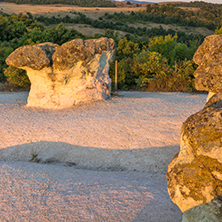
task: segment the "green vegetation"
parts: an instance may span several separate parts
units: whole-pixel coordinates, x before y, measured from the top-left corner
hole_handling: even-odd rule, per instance
[[[141,49],[138,43],[134,43],[124,38],[119,41],[117,51],[116,57],[119,62],[118,65],[118,80],[119,88],[127,90],[132,89],[140,89],[151,91],[194,91],[193,77],[193,73],[196,67],[192,59],[193,55],[199,44],[198,42],[191,42],[189,47],[188,45],[181,43],[177,43],[177,36],[166,35],[165,37],[161,36],[152,38],[149,40],[149,44]],[[110,74],[114,81],[114,76],[113,69],[111,69]]]
[[[79,12],[70,11],[71,14],[75,14],[74,18],[69,16],[61,17],[47,17],[41,16],[36,18],[28,12],[27,15],[10,15],[4,14],[0,15],[0,82],[4,83],[9,82],[23,88],[27,88],[30,83],[24,71],[12,67],[8,67],[5,63],[7,56],[17,48],[24,45],[31,45],[43,42],[52,42],[60,45],[75,38],[89,39],[87,38],[97,38],[104,36],[114,39],[117,45],[116,59],[118,62],[118,88],[122,90],[133,90],[166,91],[194,91],[193,74],[197,67],[192,60],[194,54],[198,47],[202,42],[205,36],[201,35],[196,35],[170,29],[166,30],[162,27],[149,29],[145,27],[133,27],[132,23],[136,21],[144,24],[148,22],[157,20],[166,24],[174,23],[182,25],[211,27],[216,29],[215,34],[222,34],[221,21],[222,10],[219,4],[217,8],[212,4],[200,2],[199,6],[193,3],[188,7],[201,7],[199,11],[182,10],[178,7],[187,7],[186,5],[175,4],[161,5],[153,4],[148,6],[146,12],[132,12],[128,14],[120,13],[106,14],[98,20],[94,20]],[[96,28],[105,29],[105,35],[97,34],[94,36],[85,36],[74,29],[68,29],[64,23],[75,24],[86,24]],[[114,61],[110,67],[110,75],[114,83]],[[207,14],[203,14],[204,10],[208,13],[212,13],[215,16],[211,18]],[[118,31],[124,31],[126,34],[122,37],[119,36]],[[187,17],[194,19],[195,23],[189,23]],[[181,15],[175,21],[178,12]],[[197,22],[195,19],[197,15],[199,16]],[[53,27],[49,27],[50,24],[56,25]]]
[[[6,70],[5,68],[4,74],[7,79],[7,81],[22,88],[29,88],[30,84],[30,82],[26,74],[26,71],[21,69],[16,68],[11,66],[9,66]]]
[[[32,150],[31,154],[32,158],[28,161],[31,162],[38,163],[42,160],[38,158],[38,153],[37,155],[36,151]]]
[[[111,1],[103,0],[67,0],[69,1],[65,0],[4,0],[4,2],[7,2],[19,4],[65,4],[74,5],[78,5],[82,7],[115,7],[115,3],[114,5]]]
[[[222,26],[220,29],[216,29],[215,32],[215,34],[222,34]]]

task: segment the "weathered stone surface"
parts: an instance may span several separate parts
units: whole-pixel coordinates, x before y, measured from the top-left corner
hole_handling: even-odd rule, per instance
[[[220,92],[219,92],[213,95],[207,102],[204,107],[204,108],[210,106],[214,107],[218,107],[222,106],[222,91]]]
[[[197,222],[201,221],[206,222],[217,222],[222,221],[222,35],[213,35],[205,38],[204,43],[199,47],[194,56],[194,61],[199,65],[195,73],[195,85],[198,90],[205,90],[209,92],[207,102],[203,109],[188,118],[182,125],[181,134],[180,150],[168,166],[167,177],[169,194],[174,203],[176,203],[183,213],[183,222]]]
[[[210,203],[202,204],[196,207],[192,208],[188,210],[183,213],[183,218],[182,222],[221,222],[222,220],[222,213],[221,215],[222,209],[222,199],[220,198],[214,198]]]
[[[67,42],[60,46],[52,43],[44,43],[32,46],[24,46],[17,49],[6,59],[6,63],[9,65],[20,68],[25,69],[31,82],[31,87],[28,100],[28,106],[33,106],[45,108],[63,108],[70,107],[76,104],[105,99],[110,96],[111,88],[111,80],[108,74],[110,63],[113,61],[116,47],[113,39],[104,38],[87,40],[77,39]]]
[[[220,94],[216,95],[210,99],[204,109],[189,117],[183,124],[181,132],[181,148],[168,167],[167,175],[168,185],[168,191],[170,196],[174,203],[176,203],[183,213],[195,207],[209,203],[215,199],[222,197],[222,106]],[[216,218],[218,212],[212,208],[211,210]],[[197,220],[187,220],[190,221],[199,221]],[[194,214],[192,218],[196,218]],[[222,208],[220,212],[222,214]]]
[[[31,46],[23,46],[17,49],[6,59],[6,63],[11,66],[12,66],[25,69],[25,67],[32,68],[30,69],[36,70],[40,70],[45,67],[50,67],[52,63],[52,55],[55,51],[55,50],[58,46],[57,44],[49,43],[44,43],[40,44]]]
[[[212,35],[206,37],[203,43],[198,49],[195,54],[193,59],[195,63],[199,65],[194,74],[195,78],[195,86],[197,90],[203,90],[208,91],[211,93],[208,99],[214,94],[220,91],[222,91],[222,35]]]

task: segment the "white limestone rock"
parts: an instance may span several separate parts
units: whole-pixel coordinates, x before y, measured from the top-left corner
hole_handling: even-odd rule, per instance
[[[114,40],[106,38],[102,38],[98,39],[91,39],[89,40],[75,39],[60,46],[52,43],[44,43],[32,46],[24,46],[17,49],[6,59],[6,63],[9,65],[26,70],[31,83],[31,87],[27,105],[37,107],[52,109],[67,108],[80,103],[85,103],[93,101],[106,99],[110,96],[111,90],[111,80],[108,74],[110,63],[114,60],[114,56],[116,48]]]

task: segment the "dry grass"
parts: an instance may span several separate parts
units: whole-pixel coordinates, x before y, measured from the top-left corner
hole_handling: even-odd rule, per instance
[[[86,14],[87,14],[87,16],[92,18],[93,19],[97,19],[101,16],[105,14],[107,11],[108,13],[121,12],[129,13],[132,11],[142,11],[146,9],[146,4],[142,4],[142,6],[140,7],[136,7],[135,4],[129,6],[123,3],[119,3],[118,2],[117,7],[107,7],[103,8],[99,7],[83,7],[68,5],[53,4],[49,5],[34,5],[24,4],[18,5],[13,3],[9,3],[1,2],[0,5],[0,10],[1,8],[3,12],[10,14],[14,13],[16,14],[29,12],[34,15],[46,14],[59,13],[60,13],[62,17],[64,12],[66,14],[71,12],[72,11],[80,12]]]
[[[201,10],[200,8],[196,7],[177,7],[183,10],[190,11],[194,11],[195,12]]]
[[[165,30],[172,29],[176,31],[182,31],[189,34],[193,33],[194,34],[199,34],[206,35],[204,36],[210,35],[214,33],[213,31],[208,29],[204,27],[188,27],[180,26],[172,24],[166,24],[154,23],[150,22],[146,24],[137,23],[131,24],[133,23],[128,23],[129,26],[132,26],[136,28],[139,27],[143,28],[144,27],[148,28],[146,29],[155,28],[159,28],[161,25]]]
[[[95,37],[94,36],[96,35],[94,34],[99,34],[104,35],[105,33],[105,29],[101,29],[92,27],[91,25],[83,24],[75,24],[63,23],[65,24],[67,28],[73,28],[84,35],[89,36]],[[123,37],[127,34],[129,33],[121,31],[114,31],[114,35],[117,32],[119,37]],[[49,25],[49,27],[53,27],[57,25]]]
[[[94,34],[99,34],[104,35],[105,33],[105,29],[101,29],[92,27],[91,25],[81,24],[65,24],[67,28],[73,28],[84,35],[89,36],[95,37],[94,36],[96,35]],[[118,30],[119,37],[122,37],[126,35],[127,34],[128,34],[127,32],[119,31]],[[114,35],[116,32],[118,31],[114,31]]]

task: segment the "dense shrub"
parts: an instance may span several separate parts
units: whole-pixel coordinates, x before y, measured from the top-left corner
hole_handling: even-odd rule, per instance
[[[168,36],[157,36],[150,39],[147,45],[142,45],[141,49],[138,43],[135,43],[124,38],[119,41],[116,56],[117,61],[118,59],[118,88],[123,90],[130,89],[139,89],[151,91],[191,91],[195,90],[193,80],[194,78],[193,73],[196,67],[192,59],[194,53],[199,45],[197,41],[190,42],[189,46],[185,44],[177,43],[177,36],[166,35]],[[110,75],[114,82],[114,64],[111,64]]]
[[[29,88],[30,86],[30,82],[27,75],[26,76],[26,71],[21,69],[16,68],[11,66],[9,66],[6,70],[5,68],[4,74],[6,77],[8,82],[9,82],[19,87],[24,88]]]
[[[143,90],[148,91],[178,91],[189,92],[194,91],[194,77],[193,79],[194,66],[193,62],[185,60],[176,65],[178,66],[173,68],[175,68],[175,69],[167,67],[166,64],[162,64],[161,68],[164,68],[159,72],[151,78],[144,77],[144,78],[140,77],[137,82]]]
[[[215,30],[215,34],[222,34],[222,26],[219,30],[219,28]]]

